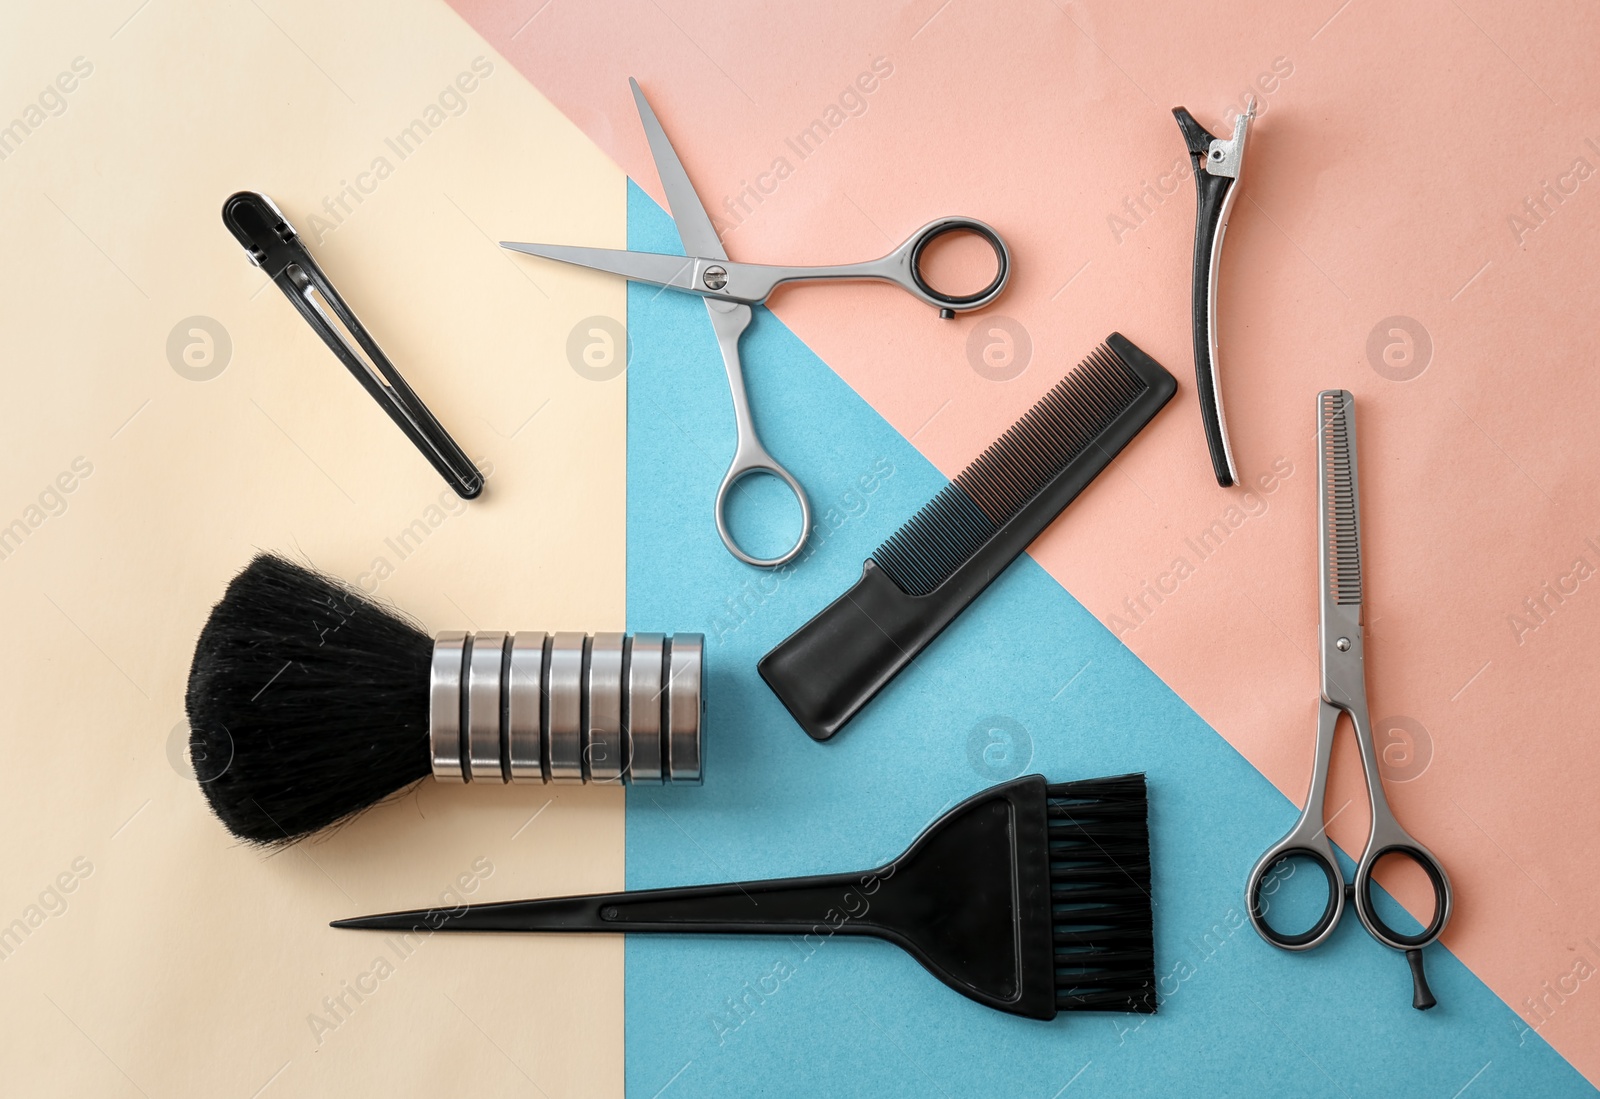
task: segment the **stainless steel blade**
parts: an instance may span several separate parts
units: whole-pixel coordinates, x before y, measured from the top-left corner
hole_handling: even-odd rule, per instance
[[[1339,606],[1361,606],[1363,593],[1354,409],[1352,396],[1348,391],[1332,390],[1319,394],[1319,524],[1322,546],[1321,575],[1324,596]]]
[[[672,215],[685,250],[689,255],[706,258],[727,259],[727,255],[708,215],[670,141],[636,80],[630,77],[629,82]]]
[[[1359,728],[1366,724],[1367,711],[1362,620],[1363,589],[1353,394],[1343,390],[1329,390],[1318,394],[1318,460],[1320,621],[1319,626],[1323,699],[1351,713]]]
[[[510,242],[501,241],[500,246],[509,250],[623,276],[630,279],[687,291],[695,290],[695,259],[669,255],[612,249]]]

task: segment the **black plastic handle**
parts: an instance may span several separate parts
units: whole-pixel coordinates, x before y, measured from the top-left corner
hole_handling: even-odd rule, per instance
[[[333,926],[373,929],[477,931],[482,932],[578,932],[601,933],[644,932],[806,935],[822,929],[832,933],[883,936],[883,925],[867,916],[872,907],[863,894],[864,889],[876,890],[874,876],[888,873],[882,870],[863,874],[842,874],[467,905],[452,909],[429,909],[333,922]]]
[[[960,600],[907,595],[870,559],[864,563],[861,580],[759,661],[758,672],[809,736],[820,742],[829,740],[938,635],[978,592],[972,592]]]
[[[1052,1019],[1057,1011],[1056,973],[1063,964],[1053,943],[1052,926],[1077,919],[1122,919],[1111,912],[1058,913],[1052,902],[1052,850],[1059,831],[1083,827],[1076,822],[1051,826],[1083,807],[1064,802],[1052,809],[1050,785],[1040,775],[1028,775],[982,791],[947,811],[890,864],[862,872],[416,910],[334,921],[333,927],[404,932],[429,931],[615,933],[782,934],[814,943],[837,934],[875,937],[901,946],[946,985],[987,1006],[1031,1018]],[[1138,778],[1138,822],[1144,821],[1142,775]],[[1091,900],[1091,890],[1073,894]],[[1088,820],[1100,820],[1089,807]]]

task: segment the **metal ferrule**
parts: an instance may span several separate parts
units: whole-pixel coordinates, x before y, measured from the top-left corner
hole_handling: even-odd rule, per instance
[[[703,706],[703,635],[545,633],[482,631],[472,634],[449,630],[436,636],[430,672],[430,748],[434,777],[446,782],[657,784],[702,782],[701,737]]]

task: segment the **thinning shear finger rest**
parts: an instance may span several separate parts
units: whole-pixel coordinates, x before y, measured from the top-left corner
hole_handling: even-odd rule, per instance
[[[1198,396],[1208,448],[1218,484],[1226,488],[1239,482],[1223,413],[1218,369],[1217,294],[1222,246],[1231,210],[1236,198],[1247,136],[1257,108],[1254,97],[1249,98],[1246,111],[1236,117],[1232,139],[1225,141],[1212,135],[1182,106],[1173,110],[1192,160],[1197,191],[1197,212],[1192,274],[1192,320]]]

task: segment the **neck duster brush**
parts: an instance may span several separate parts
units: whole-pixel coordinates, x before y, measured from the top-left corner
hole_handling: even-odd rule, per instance
[[[340,582],[272,554],[261,554],[232,581],[199,636],[186,692],[191,758],[202,789],[216,815],[236,837],[258,845],[284,844],[333,825],[426,777],[457,783],[699,783],[703,638],[697,634],[443,632],[431,639],[419,626]]]
[[[773,934],[799,938],[812,948],[836,934],[883,938],[907,951],[940,981],[981,1004],[1013,1014],[1049,1020],[1062,1010],[1156,1012],[1150,860],[1145,776],[1137,774],[1050,785],[1041,775],[1025,776],[975,795],[937,819],[902,855],[882,868],[854,873],[417,910],[335,921],[332,927],[427,933],[434,931]]]

